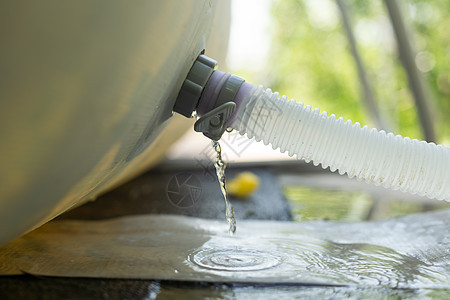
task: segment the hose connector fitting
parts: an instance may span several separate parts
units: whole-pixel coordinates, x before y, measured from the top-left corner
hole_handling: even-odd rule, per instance
[[[194,126],[194,130],[202,133],[209,138],[215,141],[219,140],[228,126],[228,122],[231,118],[236,108],[235,99],[244,81],[243,78],[216,70],[217,62],[201,53],[195,61],[184,82],[178,96],[173,110],[187,117],[191,117],[193,112],[196,111],[199,118]]]
[[[200,54],[195,61],[182,85],[181,89],[177,97],[173,110],[189,118],[192,116],[193,111],[195,111],[197,107],[203,91],[208,81],[215,69],[217,65],[216,61],[202,54]]]

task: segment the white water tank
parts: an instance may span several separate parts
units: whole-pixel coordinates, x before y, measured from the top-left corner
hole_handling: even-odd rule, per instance
[[[42,224],[68,209],[86,201],[146,169],[157,161],[177,138],[192,125],[192,120],[172,117],[172,108],[181,85],[193,62],[205,47],[209,55],[223,61],[226,49],[230,18],[230,1],[195,0],[145,1],[72,1],[44,0],[35,2],[3,1],[0,5],[0,245]]]

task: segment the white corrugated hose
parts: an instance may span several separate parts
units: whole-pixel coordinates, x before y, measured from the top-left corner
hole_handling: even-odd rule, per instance
[[[317,165],[321,164],[324,169],[329,167],[332,172],[337,170],[342,175],[347,173],[350,178],[355,177],[366,182],[392,189],[446,201],[450,201],[450,147],[403,137],[365,126],[361,128],[360,124],[331,115],[304,105],[293,100],[288,101],[286,97],[273,92],[269,89],[265,90],[262,86],[254,86],[243,101],[231,126],[241,134],[273,146],[274,150],[279,148],[282,153],[287,151],[290,156],[295,154],[299,158]]]

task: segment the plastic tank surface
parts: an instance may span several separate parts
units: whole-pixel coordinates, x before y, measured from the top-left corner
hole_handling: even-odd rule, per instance
[[[172,117],[172,109],[178,92],[194,60],[207,45],[208,53],[218,59],[224,59],[229,27],[229,1],[181,1],[54,1],[30,2],[9,1],[0,3],[0,148],[0,245],[40,225],[75,205],[94,199],[97,195],[144,170],[156,162],[173,142],[192,125],[193,120]],[[213,35],[215,40],[208,40],[211,29],[222,33]]]

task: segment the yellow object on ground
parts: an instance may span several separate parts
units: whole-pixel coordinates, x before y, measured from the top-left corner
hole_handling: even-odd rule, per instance
[[[253,173],[247,171],[245,172],[239,173],[236,177],[232,179],[227,183],[227,187],[228,193],[232,196],[239,198],[246,198],[250,196],[258,189],[260,181],[258,176]]]

